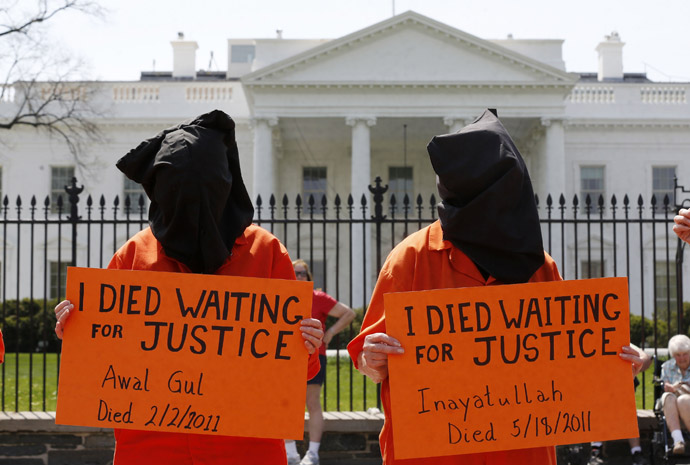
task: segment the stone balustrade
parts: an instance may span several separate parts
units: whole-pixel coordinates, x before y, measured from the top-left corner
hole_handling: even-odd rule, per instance
[[[666,86],[656,85],[654,86],[645,86],[640,89],[640,96],[643,104],[687,104],[687,93],[685,87],[677,86]]]
[[[160,89],[158,85],[146,85],[136,83],[132,84],[128,84],[114,85],[112,90],[113,100],[119,103],[125,102],[130,103],[145,103],[158,102],[160,99]]]

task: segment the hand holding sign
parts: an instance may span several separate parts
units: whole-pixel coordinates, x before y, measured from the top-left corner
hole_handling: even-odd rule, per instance
[[[398,340],[384,333],[375,333],[366,336],[364,342],[362,352],[360,353],[358,366],[360,371],[371,378],[375,383],[379,383],[388,377],[388,354],[403,354],[404,350]]]

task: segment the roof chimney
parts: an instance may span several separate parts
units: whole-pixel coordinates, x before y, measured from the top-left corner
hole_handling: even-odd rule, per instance
[[[197,42],[193,41],[184,41],[184,32],[178,32],[177,40],[171,41],[171,44],[173,48],[173,72],[172,76],[175,78],[196,78],[196,50],[199,48]]]
[[[622,80],[624,76],[623,71],[623,67],[622,50],[625,43],[621,41],[619,34],[614,31],[609,35],[605,36],[605,40],[598,45],[596,49],[599,55],[598,62],[598,81],[617,80]]]

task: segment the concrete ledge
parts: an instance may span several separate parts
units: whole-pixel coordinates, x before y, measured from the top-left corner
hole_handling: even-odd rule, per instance
[[[342,411],[340,412],[334,411],[323,412],[325,425],[325,431],[340,432],[379,433],[384,423],[384,415],[382,412],[370,413],[363,411],[354,411],[356,412]],[[305,420],[308,420],[309,416],[308,413],[305,413]],[[307,426],[305,422],[305,431],[307,431]]]
[[[11,432],[37,432],[86,433],[95,433],[112,432],[112,428],[100,428],[94,427],[61,425],[55,424],[55,412],[40,412],[0,412],[0,431]],[[383,412],[371,413],[362,411],[356,412],[340,412],[330,411],[324,413],[325,431],[338,432],[351,432],[378,433],[383,426],[384,416]],[[305,421],[310,417],[305,412]],[[307,430],[305,423],[305,431]]]
[[[54,432],[67,433],[97,433],[112,432],[112,428],[103,428],[80,426],[59,425],[55,423],[55,412],[4,412],[0,411],[0,431],[5,432],[46,432],[50,433]]]
[[[646,431],[655,429],[657,427],[658,423],[656,416],[653,410],[649,409],[642,410],[638,409],[637,412],[638,422],[638,426],[641,431]]]

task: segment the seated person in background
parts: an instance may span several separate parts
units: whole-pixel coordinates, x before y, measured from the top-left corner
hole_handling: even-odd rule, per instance
[[[641,349],[630,343],[631,348],[636,351],[642,362],[641,365],[632,364],[635,390],[640,383],[636,376],[639,373],[648,369],[653,359]],[[646,465],[650,462],[643,456],[639,437],[628,438],[632,457],[632,465]],[[602,442],[591,442],[591,456],[588,465],[600,465],[606,463],[602,449]]]
[[[664,393],[661,398],[661,402],[667,425],[674,443],[673,454],[683,454],[685,450],[685,445],[682,433],[680,419],[687,430],[690,426],[690,380],[690,342],[690,337],[681,334],[672,337],[669,341],[668,350],[671,358],[662,365],[661,378],[664,384]]]

